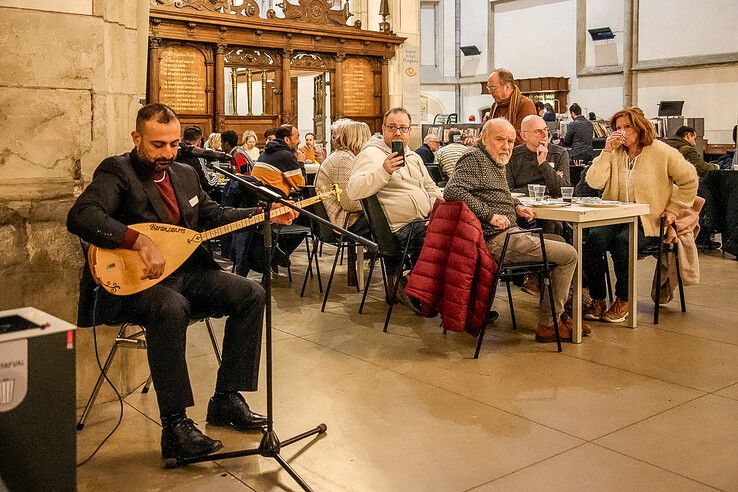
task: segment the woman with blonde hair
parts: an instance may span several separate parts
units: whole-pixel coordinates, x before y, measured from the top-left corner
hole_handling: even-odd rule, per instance
[[[210,150],[219,151],[221,150],[221,133],[210,133],[203,147]]]
[[[586,182],[591,188],[603,190],[603,198],[628,203],[643,203],[649,205],[650,213],[639,217],[638,234],[638,246],[644,248],[658,244],[661,216],[667,225],[673,223],[681,211],[692,206],[698,188],[698,178],[694,166],[684,159],[678,150],[656,139],[655,129],[639,107],[630,107],[615,113],[610,120],[611,133],[601,154],[595,158],[586,175]],[[629,234],[627,224],[593,227],[583,247],[583,271],[586,276],[592,301],[589,306],[584,306],[584,318],[615,323],[624,321],[628,312],[628,290]],[[611,252],[616,276],[616,300],[608,309],[605,300],[605,277],[607,270],[606,250]]]
[[[366,123],[349,120],[345,120],[333,127],[334,151],[324,160],[319,169],[315,184],[317,189],[328,188],[337,183],[341,190],[345,190],[352,170],[354,159],[371,136],[370,129]],[[364,217],[359,219],[354,214],[348,222],[345,222],[349,212],[361,211],[360,201],[350,199],[344,191],[340,195],[340,202],[331,196],[323,202],[330,220],[335,225],[348,228],[357,234],[365,235],[369,232]]]
[[[258,160],[260,153],[259,149],[256,146],[258,140],[255,132],[251,130],[246,130],[242,136],[242,140],[243,144],[242,147],[249,156],[254,161]]]

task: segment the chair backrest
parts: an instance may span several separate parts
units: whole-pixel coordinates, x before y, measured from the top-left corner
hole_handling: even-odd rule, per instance
[[[447,179],[444,176],[440,166],[437,164],[429,163],[431,164],[426,164],[426,168],[432,180],[437,184]]]
[[[373,238],[379,248],[380,253],[387,256],[401,256],[402,252],[399,247],[396,238],[392,233],[389,224],[379,201],[376,195],[361,199],[361,204]]]
[[[326,225],[311,218],[311,228],[315,236],[321,241],[325,243],[334,243],[338,241],[338,236],[333,229]],[[327,212],[323,203],[319,202],[308,207],[315,215],[328,221],[329,219]],[[315,197],[317,193],[314,185],[306,185],[302,187],[302,191],[304,199]]]

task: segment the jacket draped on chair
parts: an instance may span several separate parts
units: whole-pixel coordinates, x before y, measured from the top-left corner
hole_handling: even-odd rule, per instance
[[[437,313],[441,314],[444,329],[459,332],[466,331],[476,337],[484,323],[492,301],[491,296],[497,265],[486,245],[480,221],[463,201],[446,202],[440,199],[434,205],[421,254],[408,280],[406,292],[420,301],[423,306],[423,316],[434,317]]]

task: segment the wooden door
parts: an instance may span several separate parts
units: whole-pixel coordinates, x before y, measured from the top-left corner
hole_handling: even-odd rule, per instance
[[[326,86],[325,73],[322,73],[314,78],[314,119],[315,141],[319,143],[325,143],[325,131],[326,109],[325,105],[326,97]]]

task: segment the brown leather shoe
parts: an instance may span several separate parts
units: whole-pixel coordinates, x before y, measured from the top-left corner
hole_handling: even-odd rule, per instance
[[[538,323],[535,338],[538,343],[550,343],[556,341],[554,327],[552,322],[548,324]],[[564,323],[559,322],[558,327],[561,341],[572,341],[572,333],[571,326],[568,326]]]
[[[583,315],[583,319],[600,321],[607,310],[607,305],[605,300],[593,300],[588,305],[584,303]]]
[[[566,313],[562,313],[561,318],[560,329],[561,331],[561,325],[566,325],[573,334],[574,321],[572,317]],[[591,332],[591,327],[587,323],[583,322],[582,325],[582,336],[588,336]]]
[[[607,311],[602,317],[601,320],[606,322],[613,323],[617,323],[622,322],[626,320],[628,314],[629,308],[628,302],[617,298]]]

